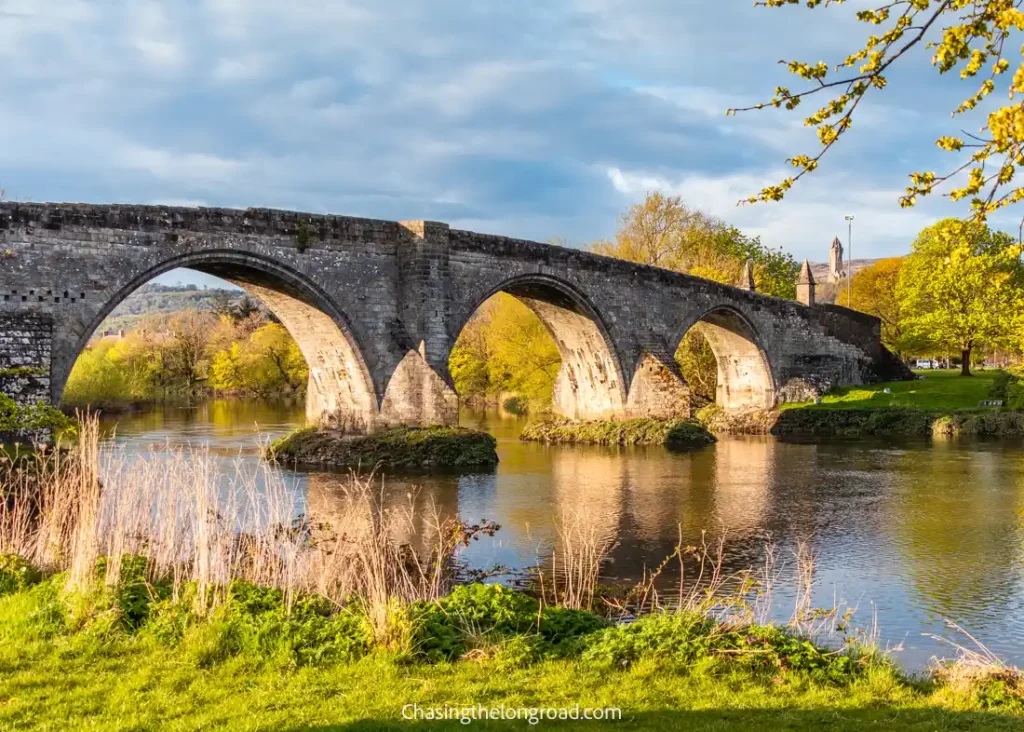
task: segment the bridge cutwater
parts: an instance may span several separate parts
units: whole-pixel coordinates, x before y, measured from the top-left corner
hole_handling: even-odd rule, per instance
[[[906,367],[881,345],[879,320],[841,307],[814,303],[814,282],[807,267],[801,274],[798,303],[751,292],[749,275],[741,288],[563,247],[459,230],[431,220],[398,222],[263,209],[236,210],[155,206],[54,204],[0,202],[0,390],[20,402],[59,402],[74,361],[105,317],[134,290],[166,270],[185,267],[225,278],[267,304],[296,340],[309,365],[307,421],[361,432],[392,425],[456,424],[459,410],[447,361],[457,337],[476,309],[497,291],[513,295],[536,313],[555,338],[563,361],[554,392],[554,409],[572,419],[689,416],[688,390],[673,356],[684,335],[695,326],[705,335],[718,361],[718,404],[728,411],[769,408],[783,401],[808,400],[837,385],[906,377]]]

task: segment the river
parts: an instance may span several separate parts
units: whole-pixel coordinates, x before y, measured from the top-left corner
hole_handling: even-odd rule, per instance
[[[764,565],[768,538],[777,558],[776,605],[792,608],[794,549],[803,540],[816,557],[815,606],[855,606],[854,624],[869,630],[876,622],[882,644],[897,648],[896,657],[909,668],[921,669],[935,656],[953,656],[953,649],[927,635],[953,636],[942,619],[953,619],[1006,661],[1024,666],[1024,443],[1017,441],[841,440],[804,442],[768,437],[723,437],[714,447],[677,455],[660,448],[606,448],[526,444],[516,440],[523,421],[465,412],[462,423],[496,434],[501,462],[496,473],[457,476],[383,477],[388,500],[410,500],[471,521],[486,519],[501,524],[500,532],[472,544],[461,556],[471,568],[488,569],[498,565],[519,571],[548,561],[558,538],[554,520],[584,508],[595,534],[614,542],[606,568],[608,579],[634,582],[672,552],[681,534],[684,544],[724,541],[723,567],[730,572]],[[105,419],[116,443],[128,452],[159,452],[173,446],[207,444],[219,460],[259,461],[258,441],[282,434],[303,423],[303,406],[213,400],[191,409],[162,407]],[[286,478],[305,498],[308,512],[328,511],[347,475],[287,472]],[[662,578],[667,588],[679,582],[679,570],[672,563]]]

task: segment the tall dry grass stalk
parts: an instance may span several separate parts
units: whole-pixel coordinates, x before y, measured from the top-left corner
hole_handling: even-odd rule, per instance
[[[555,603],[569,608],[589,610],[593,608],[598,589],[602,566],[616,543],[616,538],[603,533],[601,522],[595,521],[592,513],[585,509],[564,512],[556,523],[558,542],[552,552],[551,591]],[[544,588],[544,577],[541,573],[540,584]]]
[[[194,583],[197,610],[203,612],[224,599],[228,585],[236,579],[281,589],[289,607],[298,592],[318,592],[341,605],[358,598],[376,632],[384,637],[394,625],[393,611],[400,605],[420,599],[433,600],[449,591],[455,579],[455,555],[478,527],[468,527],[455,519],[444,519],[436,509],[414,528],[412,506],[386,509],[372,479],[351,475],[339,512],[315,522],[302,513],[304,493],[273,466],[236,462],[226,470],[202,447],[169,450],[165,453],[130,455],[117,448],[99,449],[99,430],[96,418],[84,417],[77,446],[70,450],[45,451],[0,462],[0,553],[13,553],[51,571],[68,571],[69,584],[82,588],[98,580],[97,561],[104,558],[106,584],[117,584],[124,556],[143,557],[150,580],[170,581],[177,597],[185,583]],[[403,538],[415,534],[422,538],[420,551],[412,548]]]

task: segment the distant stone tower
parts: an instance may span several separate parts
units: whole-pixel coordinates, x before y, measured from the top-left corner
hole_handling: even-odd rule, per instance
[[[829,271],[828,277],[831,284],[839,283],[845,277],[843,254],[843,247],[841,242],[838,237],[833,240],[830,250]]]
[[[747,290],[753,292],[755,291],[755,285],[752,268],[748,259],[745,263],[737,286],[741,289]]]
[[[796,291],[796,298],[799,303],[808,306],[813,306],[815,303],[815,283],[809,263],[806,259],[801,267],[797,283]]]

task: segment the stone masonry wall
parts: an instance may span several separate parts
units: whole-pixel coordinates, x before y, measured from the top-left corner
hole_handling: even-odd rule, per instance
[[[901,375],[900,364],[880,345],[878,320],[833,306],[808,307],[698,278],[556,246],[456,230],[437,222],[396,222],[259,209],[237,210],[160,207],[0,203],[0,369],[24,365],[37,370],[0,383],[0,389],[21,399],[47,398],[58,401],[73,363],[97,326],[117,303],[152,277],[176,267],[188,267],[227,278],[267,301],[298,342],[311,367],[309,418],[314,422],[363,431],[394,423],[451,424],[457,419],[457,401],[448,367],[449,353],[467,320],[490,295],[505,290],[531,307],[554,335],[563,359],[555,401],[562,413],[582,418],[671,414],[673,401],[688,393],[673,356],[686,331],[699,326],[713,334],[727,408],[737,409],[820,393],[838,383],[858,383]]]
[[[22,313],[0,313],[0,392],[14,399],[19,405],[24,406],[40,402],[50,402],[50,348],[52,329],[52,320],[44,314],[26,312]]]

